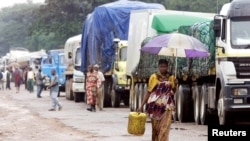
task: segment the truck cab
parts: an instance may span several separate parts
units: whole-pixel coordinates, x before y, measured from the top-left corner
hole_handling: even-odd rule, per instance
[[[127,52],[128,42],[125,40],[114,39],[115,50],[115,59],[113,68],[112,81],[113,79],[111,94],[111,106],[114,107],[119,107],[121,102],[122,100],[124,104],[124,105],[128,106],[129,104],[129,95],[130,85],[128,79],[127,81],[126,72],[127,54]]]
[[[51,72],[52,69],[55,69],[57,74],[59,78],[59,92],[62,92],[60,91],[64,92],[65,90],[65,79],[64,72],[66,68],[64,56],[64,54],[63,50],[59,50],[61,49],[57,50],[50,50],[47,55],[42,56],[41,66],[42,74],[46,76],[44,81],[45,85],[45,89],[50,84]],[[58,95],[59,97],[60,93]]]
[[[64,53],[65,55],[66,69],[64,74],[66,79],[66,84],[65,89],[66,95],[66,99],[70,100],[74,100],[76,102],[85,101],[86,98],[84,84],[85,86],[85,77],[84,73],[80,70],[81,64],[81,51],[80,49],[82,34],[80,34],[68,38],[66,42],[65,41]]]
[[[232,115],[236,115],[235,112],[242,113],[246,113],[250,111],[250,97],[249,93],[250,81],[250,72],[249,74],[250,66],[250,30],[249,26],[250,22],[250,15],[249,11],[250,1],[246,0],[234,0],[230,3],[228,3],[223,6],[219,15],[215,16],[214,21],[214,28],[216,39],[216,44],[217,48],[216,53],[216,97],[215,95],[217,107],[219,120],[220,125],[226,124],[232,121]]]

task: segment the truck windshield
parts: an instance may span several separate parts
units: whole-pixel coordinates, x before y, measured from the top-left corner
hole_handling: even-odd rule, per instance
[[[75,64],[79,66],[80,64],[81,66],[81,55],[80,48],[77,48],[76,53],[75,60]]]
[[[120,49],[120,60],[122,61],[126,61],[127,57],[127,47],[124,47]]]
[[[248,27],[250,24],[250,20],[245,18],[238,18],[236,19],[232,19],[231,24],[231,42],[233,47],[239,47],[244,48],[250,46],[250,29]]]
[[[65,60],[64,55],[61,55],[60,58],[60,65],[65,65],[66,64]]]

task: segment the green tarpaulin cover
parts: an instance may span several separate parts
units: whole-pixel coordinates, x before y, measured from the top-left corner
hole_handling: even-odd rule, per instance
[[[187,25],[191,25],[197,22],[203,22],[210,21],[212,20],[206,17],[197,16],[193,15],[194,16],[189,15],[173,14],[157,14],[155,15],[154,15],[152,23],[152,28],[154,28],[159,34],[164,33],[169,33],[175,31],[177,31],[180,26]]]

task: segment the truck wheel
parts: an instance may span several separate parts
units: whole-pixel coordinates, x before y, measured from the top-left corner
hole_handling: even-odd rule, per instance
[[[66,91],[65,89],[66,96],[66,99],[71,100],[75,99],[74,98],[73,96],[72,85],[72,79],[70,78],[71,79],[67,79],[66,82],[66,89],[65,87]]]
[[[123,101],[125,106],[129,106],[130,96],[130,91],[126,91],[125,94],[126,96],[123,97]]]
[[[190,112],[190,101],[192,100],[190,92],[190,90],[189,86],[180,85],[178,91],[179,91],[177,103],[178,110],[176,111],[178,111],[177,116],[178,114],[178,120],[181,122],[187,122],[189,118]]]
[[[196,85],[193,87],[192,94],[193,92],[194,107],[194,120],[197,125],[201,124],[200,123],[200,93],[201,87]]]
[[[174,99],[176,104],[175,107],[175,111],[172,112],[174,112],[173,115],[174,121],[178,121],[178,106],[177,102],[178,98],[178,92],[179,94],[178,90],[177,90],[174,95]]]
[[[231,118],[233,117],[230,117],[228,112],[226,111],[225,111],[224,107],[224,103],[222,93],[222,89],[220,92],[220,96],[218,101],[217,108],[219,121],[219,125],[225,125],[229,124],[230,120],[229,122],[229,117]]]
[[[74,98],[74,102],[80,102],[82,98],[81,95],[82,97],[81,93],[78,93],[74,92],[73,94]]]
[[[110,83],[109,82],[105,82],[104,85],[104,107],[111,107],[111,94],[109,92]]]
[[[117,92],[113,89],[112,88],[111,95],[111,106],[113,107],[117,107],[115,108],[120,107],[120,93]]]
[[[207,94],[208,96],[207,85],[205,84],[203,84],[201,88],[201,92],[200,107],[200,121],[201,125],[203,125],[207,124],[209,117],[207,111]]]
[[[144,95],[144,88],[143,90],[144,86],[141,82],[138,86],[138,106],[139,108],[142,103]],[[143,112],[143,111],[142,110],[142,112]]]
[[[147,83],[145,83],[143,89],[143,99],[141,100],[143,100],[145,95],[148,91],[148,88]],[[143,111],[146,111],[146,103],[143,107]]]
[[[129,97],[129,101],[130,111],[132,112],[136,110],[135,104],[134,101],[135,97],[135,93],[133,93],[134,91],[132,89],[131,87]]]

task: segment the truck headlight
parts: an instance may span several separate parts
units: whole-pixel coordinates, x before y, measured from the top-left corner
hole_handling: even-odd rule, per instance
[[[233,94],[234,96],[238,96],[247,95],[248,93],[248,92],[247,88],[234,88],[233,90]]]

